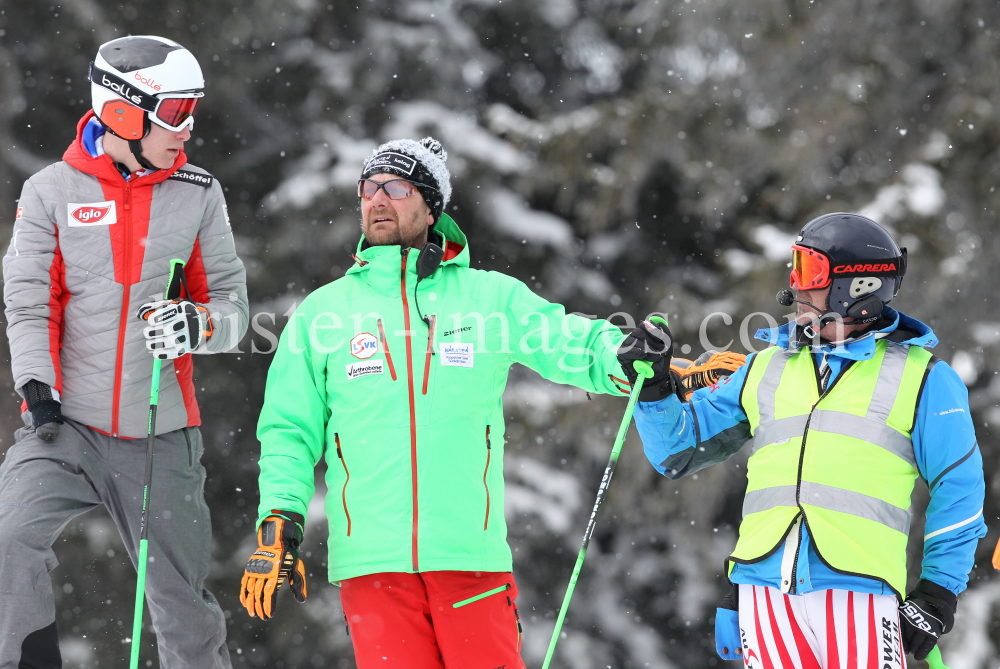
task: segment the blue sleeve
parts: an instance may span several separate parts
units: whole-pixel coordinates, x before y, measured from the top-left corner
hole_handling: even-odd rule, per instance
[[[928,372],[920,399],[912,437],[917,465],[930,490],[930,502],[927,510],[921,578],[931,581],[957,594],[966,588],[978,541],[988,533],[983,517],[985,486],[982,457],[977,442],[969,406],[967,389],[955,371],[942,361],[937,361]]]
[[[712,464],[723,461],[740,450],[750,438],[749,422],[740,404],[740,397],[746,374],[752,360],[752,355],[746,364],[714,386],[695,391],[689,403],[682,403],[675,395],[656,402],[638,402],[634,416],[647,458],[658,472],[674,480],[696,472]]]

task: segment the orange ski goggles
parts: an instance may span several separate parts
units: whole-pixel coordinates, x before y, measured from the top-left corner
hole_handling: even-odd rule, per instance
[[[823,254],[815,250],[799,245],[792,245],[792,270],[790,276],[790,287],[799,290],[811,290],[824,288],[831,283],[831,276],[829,259]]]

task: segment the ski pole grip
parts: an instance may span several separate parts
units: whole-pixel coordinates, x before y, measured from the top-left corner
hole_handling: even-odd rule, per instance
[[[950,669],[944,664],[940,649],[937,644],[931,650],[926,659],[928,663],[929,669]]]
[[[170,260],[170,270],[168,276],[167,287],[165,291],[164,298],[168,300],[176,300],[181,298],[181,287],[187,288],[184,273],[185,261],[177,258]],[[190,299],[190,295],[186,296]]]
[[[652,366],[650,362],[643,360],[637,360],[633,362],[633,367],[639,376],[645,378],[651,378],[653,374]]]

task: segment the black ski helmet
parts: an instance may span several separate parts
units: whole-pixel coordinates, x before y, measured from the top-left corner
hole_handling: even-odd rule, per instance
[[[830,288],[829,309],[843,317],[862,322],[874,321],[881,315],[884,305],[893,299],[898,292],[907,266],[907,250],[899,247],[887,231],[871,219],[852,213],[832,213],[815,218],[803,227],[796,241],[796,245],[817,251],[829,261]]]

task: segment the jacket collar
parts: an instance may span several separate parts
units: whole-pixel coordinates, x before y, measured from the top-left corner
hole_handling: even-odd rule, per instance
[[[874,354],[876,344],[879,339],[886,339],[891,343],[902,345],[911,345],[930,348],[937,344],[938,340],[930,327],[915,319],[886,306],[883,315],[892,321],[889,325],[879,330],[874,330],[834,347],[830,345],[821,348],[832,355],[854,360],[870,359]],[[793,336],[795,325],[793,321],[775,328],[757,330],[755,338],[775,345],[790,351],[800,348]]]
[[[89,153],[84,144],[83,134],[88,122],[96,116],[93,110],[89,110],[78,123],[76,137],[63,154],[63,160],[76,169],[96,177],[101,181],[113,185],[120,186],[124,184],[124,178],[115,167],[112,159],[107,153],[94,157]],[[182,149],[171,168],[157,170],[135,179],[133,183],[147,185],[159,183],[167,179],[171,176],[187,162],[187,158]]]
[[[345,274],[357,274],[379,292],[389,295],[400,295],[402,252],[400,245],[382,246],[369,246],[362,235],[354,257],[355,263]],[[470,263],[470,256],[466,237],[452,218],[446,214],[442,214],[431,235],[438,237],[435,242],[442,246],[445,252],[441,265],[435,273],[421,281],[421,287],[429,287],[440,280],[442,268],[446,266],[468,267]],[[416,281],[416,269],[420,251],[416,249],[410,249],[407,253],[406,268],[408,285],[413,285]]]

